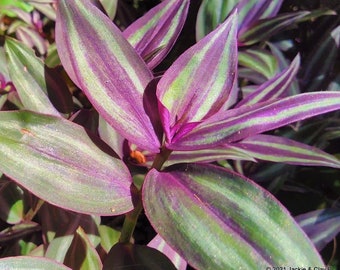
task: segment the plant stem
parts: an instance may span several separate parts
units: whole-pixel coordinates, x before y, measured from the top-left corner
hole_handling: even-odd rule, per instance
[[[42,205],[43,205],[45,201],[41,199],[39,199],[37,203],[37,204],[34,209],[32,208],[28,211],[24,218],[25,221],[31,221],[40,209]]]
[[[135,203],[135,207],[133,210],[126,214],[119,241],[121,243],[129,243],[131,240],[137,221],[139,216],[143,209],[142,198],[142,188],[138,191],[136,187],[136,191],[134,195]],[[165,162],[168,158],[172,151],[163,147],[162,146],[160,153],[157,154],[151,168],[153,168],[157,170],[160,170]]]

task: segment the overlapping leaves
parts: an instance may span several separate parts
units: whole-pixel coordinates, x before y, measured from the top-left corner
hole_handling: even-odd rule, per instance
[[[62,65],[71,79],[87,96],[100,115],[119,135],[154,156],[162,149],[182,151],[197,151],[198,159],[210,151],[221,150],[249,160],[262,159],[299,164],[339,167],[339,161],[319,150],[315,151],[310,147],[284,139],[258,134],[313,116],[340,109],[340,92],[324,92],[287,96],[286,91],[297,71],[299,58],[295,58],[291,66],[260,86],[242,102],[236,105],[238,97],[237,76],[237,45],[238,33],[237,10],[233,11],[224,23],[180,56],[164,74],[157,85],[150,69],[159,64],[171,48],[184,22],[189,2],[177,0],[165,1],[122,33],[111,21],[88,1],[76,1],[59,0],[57,4],[56,42]],[[194,267],[201,269],[253,268],[283,265],[324,266],[317,252],[287,211],[267,192],[251,181],[230,171],[209,165],[182,164],[160,171],[153,169],[148,172],[142,191],[142,198],[147,216],[157,232],[170,246]],[[110,215],[126,213],[133,209],[130,186],[131,176],[123,161],[99,150],[81,127],[59,116],[47,101],[42,103],[51,110],[41,111],[40,104],[36,111],[53,114],[54,116],[30,112],[1,112],[0,148],[3,153],[0,170],[38,196],[63,208],[89,214]],[[250,7],[257,8],[248,19],[261,18],[259,10],[266,10],[266,16],[275,15],[278,7],[262,0],[258,6],[254,1],[242,7],[242,22],[246,24],[245,10]],[[154,107],[150,106],[149,93],[144,92],[151,87],[156,93]],[[162,124],[166,142],[161,141],[156,126],[159,119]],[[41,64],[39,70],[30,72],[34,78],[41,75]],[[13,45],[8,48],[8,55],[14,60]],[[15,66],[26,69],[22,58]],[[101,265],[95,251],[91,248],[97,265]],[[46,93],[44,84],[38,84],[40,92]],[[83,232],[79,230],[80,237],[86,242]],[[24,79],[13,67],[12,72]],[[32,171],[28,177],[24,171]],[[27,87],[18,90],[27,92]],[[289,142],[291,147],[283,147]],[[19,52],[28,52],[21,48]],[[23,170],[17,171],[19,165]]]

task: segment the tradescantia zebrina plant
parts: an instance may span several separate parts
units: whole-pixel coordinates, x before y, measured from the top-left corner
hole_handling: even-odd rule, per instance
[[[95,268],[118,269],[143,261],[143,256],[161,264],[161,269],[174,269],[173,265],[152,249],[130,244],[137,219],[143,210],[157,234],[155,241],[162,243],[165,255],[177,254],[192,267],[199,269],[269,269],[274,266],[301,267],[326,267],[312,243],[287,211],[270,193],[242,175],[216,164],[198,163],[194,161],[212,162],[223,159],[253,160],[258,159],[295,164],[324,166],[340,168],[340,162],[334,157],[313,147],[281,137],[262,133],[314,116],[340,109],[340,93],[330,91],[309,93],[281,98],[281,94],[290,84],[298,69],[300,57],[296,56],[291,65],[259,87],[249,96],[239,101],[237,78],[238,53],[237,42],[237,9],[233,10],[221,25],[182,54],[159,79],[154,76],[152,70],[162,61],[173,45],[184,23],[190,0],[169,0],[163,2],[122,32],[98,9],[88,0],[58,0],[57,4],[56,43],[62,65],[73,83],[82,90],[101,117],[99,133],[116,152],[105,153],[98,145],[98,139],[79,125],[64,117],[49,100],[47,83],[38,75],[48,73],[30,50],[11,38],[7,38],[5,46],[10,74],[25,110],[0,112],[0,171],[40,198],[61,208],[84,214],[99,216],[126,215],[118,244],[112,247],[102,262],[84,230],[79,226],[75,238],[89,248],[83,261]],[[38,261],[55,269],[67,269],[49,259],[22,257],[24,263]],[[46,256],[69,266],[73,265],[50,247]],[[18,261],[7,259],[0,261],[0,266],[14,266]],[[137,175],[131,161],[141,167],[145,173]],[[125,158],[127,146],[129,158]],[[158,246],[154,241],[150,246]]]

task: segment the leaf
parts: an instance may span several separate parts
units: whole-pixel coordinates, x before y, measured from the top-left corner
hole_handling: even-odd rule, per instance
[[[276,15],[280,8],[283,0],[235,0],[231,1],[221,0],[203,0],[198,13],[196,24],[196,40],[199,40],[215,29],[218,25],[224,21],[231,12],[233,8],[237,7],[238,11],[238,19],[239,17],[238,29],[247,28],[259,19],[268,18]]]
[[[100,225],[99,228],[98,228],[101,240],[101,246],[105,251],[107,254],[113,246],[114,244],[118,243],[121,232],[117,230],[105,225]]]
[[[14,242],[19,239],[23,239],[27,236],[30,235],[35,232],[40,231],[40,225],[34,222],[27,222],[25,221],[7,228],[1,231],[0,234],[0,244],[3,246]]]
[[[71,268],[69,268],[61,264],[49,259],[41,257],[20,256],[16,256],[14,257],[9,257],[0,259],[0,268],[2,269],[25,270],[29,266],[30,269],[41,270],[47,270],[45,269],[54,270],[71,270]]]
[[[249,137],[231,145],[237,148],[241,148],[248,155],[257,159],[275,162],[278,162],[296,165],[315,166],[325,166],[337,168],[340,168],[340,161],[333,156],[317,148],[282,137],[261,134]]]
[[[23,44],[11,38],[6,38],[5,48],[8,61],[8,67],[12,81],[15,86],[20,98],[26,109],[57,116],[60,115],[51,102],[48,97],[48,93],[44,70],[44,64],[40,59],[36,57],[34,51]]]
[[[297,121],[303,120],[307,118],[340,109],[340,93],[335,91],[327,91],[323,92],[306,93],[281,99],[276,101],[264,102],[250,106],[244,106],[221,113],[208,119],[195,129],[188,134],[184,136],[178,141],[172,144],[168,144],[168,149],[179,150],[193,150],[209,148],[238,141],[257,134],[284,126]]]
[[[264,41],[273,35],[281,31],[287,27],[291,26],[302,18],[308,15],[311,12],[305,11],[300,11],[302,12],[297,12],[284,14],[280,14],[273,18],[268,19],[264,19],[259,21],[245,32],[240,33],[238,41],[239,46],[246,46],[251,45],[260,41]]]
[[[60,0],[57,4],[56,37],[56,44],[61,61],[69,76],[78,87],[82,89],[94,106],[105,120],[123,136],[140,147],[153,152],[158,152],[160,145],[150,120],[144,111],[143,102],[143,96],[144,90],[153,77],[150,71],[140,57],[123,37],[119,29],[102,13],[87,0],[83,1],[78,0],[72,1]]]
[[[204,163],[217,161],[222,160],[244,160],[256,162],[257,161],[244,150],[239,147],[232,145],[221,145],[221,146],[208,149],[197,150],[189,151],[173,151],[168,159],[163,165],[168,166],[179,163]]]
[[[56,14],[55,7],[54,7],[50,4],[52,2],[53,3],[55,1],[41,1],[31,0],[31,5],[35,7],[34,8],[40,12],[44,15],[49,19],[53,21],[57,20],[56,19]],[[51,2],[49,3],[46,2]]]
[[[240,16],[239,27],[238,31],[240,35],[255,24],[261,19],[269,18],[275,16],[279,9],[282,3],[282,0],[258,0],[260,1],[252,0],[240,0],[237,9],[239,10]]]
[[[298,71],[300,64],[300,57],[301,56],[297,55],[289,67],[284,70],[258,87],[252,94],[250,94],[239,102],[236,107],[247,105],[251,105],[262,102],[267,101],[271,101],[281,97],[285,97],[288,96],[287,91],[289,87],[292,83]]]
[[[22,221],[24,216],[24,211],[23,192],[14,182],[9,182],[4,184],[4,185],[0,187],[0,218],[4,221],[10,224],[16,224]]]
[[[142,269],[159,270],[176,270],[175,266],[172,263],[168,258],[156,249],[145,246],[133,244],[125,244],[119,243],[112,247],[105,260],[103,266],[103,270],[119,269],[134,270]]]
[[[123,151],[123,143],[125,139],[114,129],[101,117],[99,117],[98,130],[98,132],[102,140],[106,143],[116,152],[118,156],[122,159],[124,154]]]
[[[239,65],[250,68],[251,69],[258,72],[263,75],[268,79],[274,76],[277,68],[277,62],[274,56],[268,52],[264,50],[254,49],[246,49],[248,50],[240,51],[238,53],[238,59]]]
[[[203,0],[199,9],[196,22],[196,40],[198,41],[204,37],[216,28],[227,16],[232,10],[238,2],[238,0],[227,1],[223,0]]]
[[[340,41],[340,25],[331,31],[325,33],[325,35],[321,38],[319,43],[315,47],[309,54],[306,59],[306,63],[308,63],[303,71],[301,83],[302,83],[302,87],[306,88],[309,91],[315,91],[322,88],[328,86],[324,84],[333,76],[332,74],[337,71],[332,71],[336,62],[337,56],[339,55]]]
[[[16,29],[16,35],[17,39],[22,41],[23,43],[32,48],[36,48],[41,55],[44,55],[47,51],[47,44],[43,37],[34,29],[25,26],[21,26]]]
[[[211,165],[182,164],[170,168],[165,172],[159,172],[153,169],[147,174],[143,189],[143,201],[145,212],[153,227],[171,247],[193,267],[197,269],[265,269],[270,266],[283,265],[293,265],[307,267],[311,265],[322,267],[323,263],[314,247],[288,212],[273,196],[253,182],[231,171]]]
[[[147,62],[149,68],[152,69],[158,65],[163,60],[174,44],[182,29],[185,21],[189,6],[189,0],[166,0],[149,11],[129,26],[123,33],[124,36],[135,49],[138,54]]]
[[[110,19],[113,20],[116,14],[118,2],[118,0],[99,0],[100,4],[101,3],[107,14]]]
[[[82,228],[78,227],[74,236],[71,244],[67,252],[65,257],[64,264],[68,266],[72,269],[86,270],[91,269],[102,269],[102,263],[98,253],[90,242],[86,234]]]
[[[159,108],[163,127],[169,143],[177,140],[186,133],[196,126],[199,122],[221,110],[223,110],[235,102],[237,90],[236,85],[237,54],[236,37],[236,14],[234,13],[228,20],[213,32],[189,49],[179,57],[165,73],[157,85],[157,97],[160,104]]]
[[[60,59],[57,51],[56,44],[54,43],[50,45],[47,52],[47,56],[45,60],[45,65],[49,67],[49,68],[53,68],[61,64],[60,61]]]
[[[271,51],[271,55],[272,55],[277,59],[279,70],[282,71],[290,66],[291,63],[287,60],[283,52],[284,51],[281,51],[278,45],[268,42],[267,43]],[[292,83],[288,90],[289,96],[294,95],[300,94],[301,92],[299,86],[299,84],[297,78],[294,78]]]
[[[172,262],[178,270],[186,270],[187,268],[187,264],[161,237],[161,236],[157,234],[149,243],[148,246],[154,248],[158,250],[168,257]]]
[[[31,12],[33,9],[33,7],[29,4],[27,3],[23,0],[1,0],[0,3],[0,13],[12,17],[16,14],[11,11],[10,10],[10,6],[14,6],[27,12]]]
[[[91,140],[83,128],[65,119],[22,111],[13,111],[11,112],[0,112],[0,150],[2,154],[0,158],[0,170],[14,180],[37,196],[53,204],[63,208],[82,213],[102,215],[117,215],[128,212],[133,208],[130,193],[131,177],[129,171],[121,160],[112,157],[101,151]]]
[[[329,242],[339,234],[340,230],[340,209],[327,209],[317,210],[300,215],[295,218],[301,227],[311,239],[317,249],[317,250],[321,251]]]

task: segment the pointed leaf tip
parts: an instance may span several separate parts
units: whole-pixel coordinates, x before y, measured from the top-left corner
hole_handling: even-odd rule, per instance
[[[147,63],[148,67],[152,69],[158,65],[164,58],[173,46],[183,27],[187,14],[189,6],[189,0],[165,0],[145,14],[139,19],[132,23],[123,33],[124,36]]]
[[[87,0],[82,1],[78,0],[73,1],[59,0],[57,9],[56,32],[56,44],[61,61],[70,78],[81,88],[102,117],[124,137],[144,149],[154,152],[158,152],[160,144],[149,118],[145,112],[143,105],[143,97],[144,91],[148,84],[153,78],[150,70],[124,37],[119,29],[101,12]]]
[[[236,11],[218,28],[182,54],[166,72],[158,84],[157,89],[157,96],[160,103],[159,109],[162,119],[163,126],[167,136],[167,141],[171,143],[175,136],[178,140],[178,132],[181,131],[181,136],[184,136],[183,130],[190,131],[187,127],[193,123],[197,123],[215,114],[220,110],[224,110],[234,102],[236,95],[237,47],[237,16]]]

